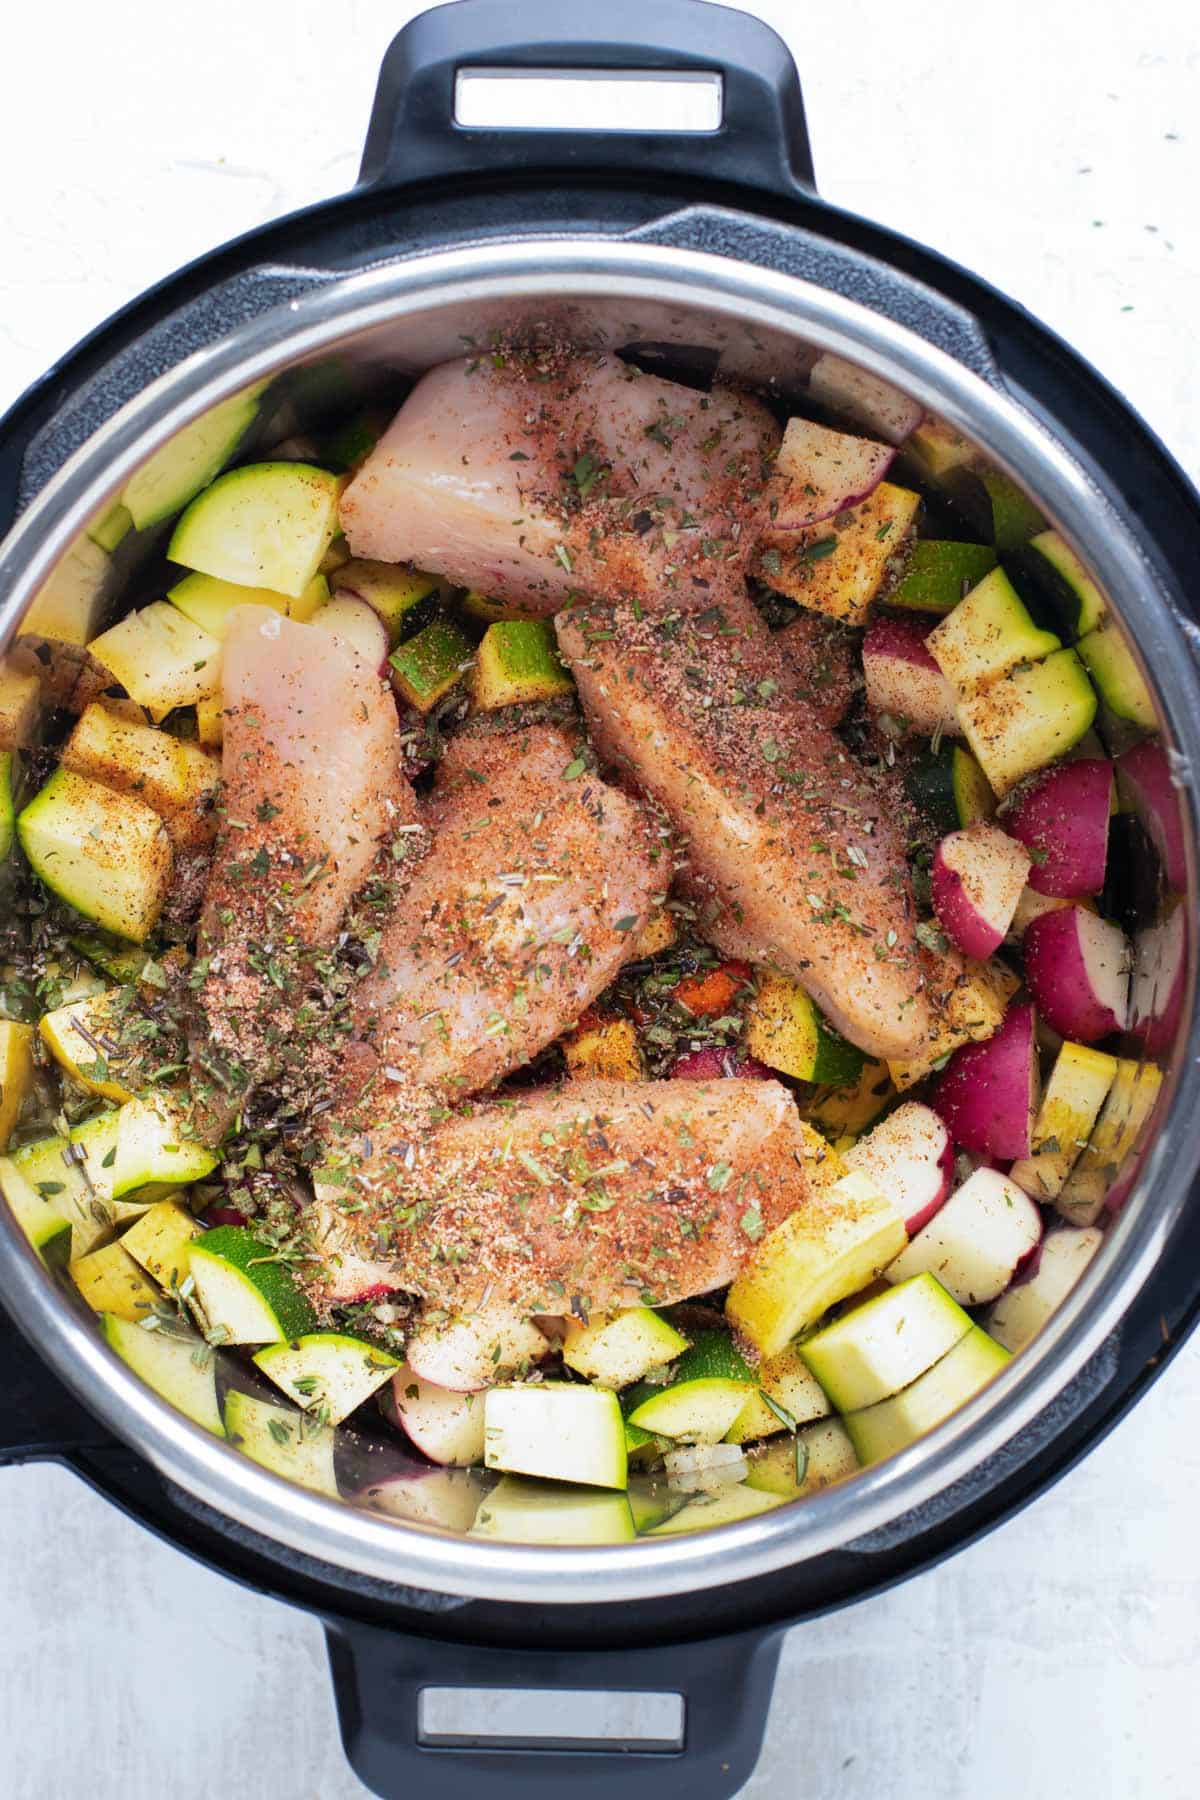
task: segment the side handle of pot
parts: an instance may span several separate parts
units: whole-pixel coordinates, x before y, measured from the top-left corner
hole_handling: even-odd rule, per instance
[[[603,8],[576,8],[559,0],[458,0],[419,15],[393,39],[382,64],[360,174],[360,183],[377,186],[480,173],[625,172],[728,183],[794,200],[812,188],[813,172],[797,69],[785,44],[769,26],[743,12],[699,0],[607,0]],[[521,81],[553,79],[619,84],[614,127],[549,129],[521,110],[537,105],[535,92]],[[501,81],[509,115],[506,123],[467,116],[459,83],[475,75]],[[663,115],[670,93],[685,104],[673,129]]]
[[[759,1754],[780,1646],[779,1632],[617,1653],[508,1650],[416,1639],[340,1621],[326,1628],[342,1738],[349,1761],[364,1784],[384,1800],[456,1800],[475,1790],[498,1800],[529,1800],[533,1795],[568,1792],[628,1800],[660,1800],[664,1792],[686,1792],[691,1800],[728,1800],[745,1785]],[[603,1714],[614,1696],[635,1696],[636,1736],[613,1737]]]

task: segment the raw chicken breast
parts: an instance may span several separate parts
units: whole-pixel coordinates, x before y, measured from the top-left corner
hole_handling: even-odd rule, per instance
[[[530,1059],[572,1023],[633,954],[639,930],[662,897],[670,876],[669,856],[637,804],[587,771],[564,732],[540,724],[519,733],[459,736],[447,748],[426,813],[433,849],[415,871],[386,924],[375,970],[360,983],[353,1000],[356,1036],[374,1046],[375,1056],[356,1053],[351,1084],[382,1063],[382,1076],[457,1097],[480,1089]]]
[[[689,842],[691,878],[712,903],[700,921],[701,933],[720,949],[774,967],[800,981],[843,1034],[873,1057],[903,1057],[921,1042],[929,1023],[914,935],[915,918],[901,833],[870,776],[811,710],[787,698],[788,672],[766,629],[750,620],[744,602],[658,623],[617,606],[574,608],[557,619],[560,647],[574,674],[593,736],[601,749],[657,799]]]
[[[378,1283],[415,1293],[450,1314],[500,1304],[527,1312],[610,1310],[649,1298],[659,1305],[718,1288],[732,1279],[761,1237],[811,1195],[806,1166],[814,1153],[789,1092],[775,1081],[731,1079],[710,1082],[575,1082],[560,1089],[517,1092],[402,1140],[398,1124],[342,1138],[326,1158],[340,1178],[319,1190],[314,1236],[330,1297],[346,1297]]]
[[[765,515],[764,482],[780,430],[761,402],[724,387],[705,393],[647,375],[608,355],[511,353],[499,366],[488,356],[441,365],[421,379],[341,499],[341,521],[355,556],[415,564],[492,596],[542,613],[554,612],[572,593],[623,595],[649,607],[696,606],[740,579]]]
[[[316,976],[310,952],[334,941],[351,898],[364,882],[382,842],[410,827],[420,832],[417,802],[401,770],[397,712],[389,689],[350,647],[264,607],[247,605],[230,613],[223,659],[224,740],[222,757],[224,821],[207,883],[197,953],[208,964],[199,999],[208,1034],[194,1045],[193,1086],[219,1115],[219,1091],[238,1096],[291,1059],[301,1067],[315,1047],[305,1029],[319,1011],[315,1002],[299,1009],[301,987],[307,996]]]

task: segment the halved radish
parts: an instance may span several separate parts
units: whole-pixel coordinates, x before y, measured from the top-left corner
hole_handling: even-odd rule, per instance
[[[1184,826],[1180,789],[1173,780],[1167,751],[1158,740],[1146,740],[1127,751],[1117,760],[1116,769],[1119,788],[1141,820],[1159,856],[1168,889],[1181,892],[1187,885]]]
[[[883,717],[904,729],[924,735],[961,734],[954,691],[924,643],[933,623],[918,616],[877,618],[870,625],[863,644],[863,662],[868,708],[875,719]]]
[[[356,652],[371,670],[381,673],[386,669],[389,647],[387,630],[376,611],[364,601],[348,596],[341,596],[331,600],[315,613],[310,622],[314,628],[325,631]]]
[[[1074,906],[1042,915],[1027,928],[1024,940],[1025,977],[1032,996],[1051,1027],[1066,1039],[1090,1044],[1124,1028],[1128,1014],[1130,946],[1121,928],[1083,907]]]
[[[993,824],[981,820],[942,839],[935,852],[931,879],[933,908],[943,928],[960,950],[976,960],[985,960],[1002,944],[1012,921],[1030,870],[1030,859],[1025,849]]]
[[[1132,976],[1129,1007],[1129,1028],[1149,1057],[1161,1057],[1169,1053],[1177,1033],[1185,999],[1188,951],[1187,912],[1185,900],[1177,899],[1163,920],[1138,932],[1134,940]]]
[[[1030,850],[1033,864],[1028,879],[1030,887],[1042,894],[1065,899],[1100,893],[1105,881],[1113,776],[1112,764],[1104,759],[1088,758],[1056,765],[1032,777],[1012,797],[1003,812],[1004,830]]]
[[[994,1300],[1008,1288],[1019,1265],[1039,1244],[1043,1228],[1040,1210],[1017,1185],[995,1170],[979,1169],[956,1191],[883,1274],[893,1284],[923,1273],[931,1273],[961,1306],[970,1306]]]
[[[459,1535],[469,1530],[492,1479],[480,1470],[460,1470],[447,1468],[417,1467],[414,1462],[413,1471],[370,1481],[353,1496],[354,1504],[396,1520],[434,1526]]]
[[[932,1103],[960,1147],[1003,1162],[1030,1155],[1032,1125],[1038,1101],[1038,1070],[1035,1011],[1028,1002],[1010,1006],[998,1031],[990,1039],[961,1046],[953,1055],[935,1090]]]
[[[772,529],[784,531],[797,530],[850,509],[874,490],[894,459],[894,447],[831,429],[799,416],[788,420],[769,487],[772,504]]]
[[[1038,893],[1027,884],[1020,896],[1009,927],[1008,938],[1010,942],[1021,942],[1029,925],[1045,913],[1063,909],[1072,903],[1068,900],[1055,898]]]
[[[445,1389],[420,1380],[409,1365],[395,1373],[389,1386],[380,1392],[380,1405],[386,1417],[403,1432],[430,1460],[441,1465],[466,1467],[483,1462],[484,1444],[484,1408],[482,1395]]]
[[[996,1302],[987,1321],[988,1333],[1014,1354],[1033,1338],[1074,1287],[1103,1243],[1103,1232],[1094,1228],[1068,1227],[1055,1228],[1043,1238],[1037,1270],[1029,1278],[1013,1284]]]
[[[884,380],[831,353],[824,352],[817,357],[810,372],[809,391],[813,398],[836,414],[847,418],[896,445],[902,444],[925,416],[922,406]]]
[[[777,1079],[775,1072],[753,1057],[749,1057],[735,1047],[708,1046],[682,1054],[668,1069],[668,1078],[702,1081],[735,1077],[745,1079]]]
[[[422,1323],[407,1342],[409,1366],[419,1379],[438,1387],[465,1392],[479,1390],[505,1378],[506,1374],[542,1357],[550,1346],[528,1317],[508,1308],[493,1306],[440,1326]]]
[[[847,1166],[861,1170],[873,1179],[877,1187],[905,1217],[907,1234],[912,1237],[934,1216],[951,1191],[954,1168],[954,1147],[943,1120],[929,1107],[917,1102],[904,1102],[843,1154]]]

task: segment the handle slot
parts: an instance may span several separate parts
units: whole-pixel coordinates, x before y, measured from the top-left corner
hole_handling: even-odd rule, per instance
[[[454,121],[459,128],[507,130],[580,131],[711,134],[721,130],[724,114],[724,80],[719,71],[614,70],[601,68],[487,68],[459,68],[455,78]]]
[[[686,1712],[684,1695],[670,1692],[441,1687],[427,1686],[418,1692],[417,1741],[423,1748],[537,1752],[542,1751],[677,1754],[684,1749]]]

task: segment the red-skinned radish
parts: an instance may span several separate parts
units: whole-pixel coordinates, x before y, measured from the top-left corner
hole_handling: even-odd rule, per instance
[[[975,960],[984,961],[1001,945],[1009,929],[1030,872],[1030,857],[1023,847],[990,822],[979,821],[942,839],[935,852],[931,878],[933,908],[943,929],[957,947]]]
[[[364,601],[347,595],[334,597],[314,615],[310,623],[313,628],[325,631],[357,653],[372,671],[381,674],[386,671],[389,643],[385,625],[373,608]]]
[[[830,429],[800,416],[788,420],[769,486],[772,508],[772,529],[783,531],[797,530],[843,513],[867,497],[886,473],[895,455],[895,447]]]
[[[917,1102],[904,1102],[843,1154],[846,1164],[871,1176],[880,1190],[905,1216],[908,1235],[913,1236],[934,1216],[951,1192],[954,1173],[954,1146],[943,1120],[929,1107]]]
[[[1030,1342],[1075,1286],[1104,1241],[1102,1232],[1095,1228],[1059,1227],[1047,1233],[1040,1243],[1037,1265],[1016,1278],[995,1304],[987,1322],[988,1333],[1013,1354]]]
[[[885,1271],[886,1280],[895,1283],[923,1273],[931,1273],[961,1306],[971,1306],[994,1300],[1008,1288],[1017,1269],[1039,1245],[1043,1228],[1041,1212],[1022,1190],[1001,1173],[981,1168],[950,1196],[937,1214]]]
[[[1188,944],[1186,900],[1177,897],[1160,921],[1136,933],[1133,948],[1133,965],[1129,1002],[1129,1030],[1139,1041],[1147,1057],[1163,1058],[1170,1052],[1179,1027],[1186,991]]]
[[[814,363],[809,376],[809,392],[818,403],[896,445],[902,444],[925,416],[922,406],[881,378],[829,352],[823,352]]]
[[[1127,751],[1117,760],[1116,769],[1119,788],[1141,820],[1160,858],[1167,887],[1174,891],[1183,891],[1187,885],[1184,827],[1180,791],[1173,781],[1168,753],[1161,743],[1155,740],[1146,740]]]
[[[924,642],[936,621],[916,616],[879,616],[868,627],[862,652],[868,709],[874,719],[892,721],[892,727],[925,735],[961,735],[954,692]]]
[[[701,1081],[732,1078],[778,1080],[775,1072],[753,1057],[748,1057],[734,1047],[707,1046],[682,1054],[668,1069],[668,1078]]]
[[[1036,1040],[1036,1019],[1033,1006],[1025,1002],[1009,1006],[998,1032],[982,1042],[966,1044],[955,1051],[938,1082],[931,1102],[959,1147],[1004,1163],[1030,1154],[1032,1124],[1038,1101],[1038,1066]]]
[[[1059,764],[1029,779],[1007,802],[1001,816],[1004,829],[1030,851],[1032,864],[1027,883],[1038,893],[1057,898],[1076,898],[1100,893],[1105,881],[1113,776],[1112,764],[1105,759],[1087,758]]]
[[[465,1467],[484,1461],[484,1407],[481,1393],[447,1390],[421,1380],[408,1365],[397,1371],[388,1387],[380,1391],[380,1406],[385,1415],[431,1461],[442,1465]]]
[[[1027,927],[1023,944],[1026,980],[1032,997],[1051,1028],[1065,1038],[1088,1045],[1124,1028],[1128,1017],[1130,946],[1121,928],[1083,907],[1074,906],[1041,915]]]

